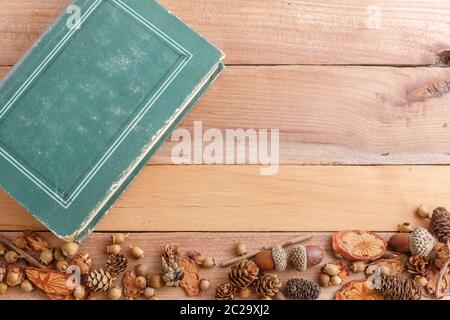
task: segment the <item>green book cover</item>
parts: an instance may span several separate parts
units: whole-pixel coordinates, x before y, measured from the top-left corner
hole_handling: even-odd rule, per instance
[[[10,73],[0,87],[0,186],[56,235],[67,240],[75,239],[80,241],[89,234],[158,148],[221,72],[223,53],[154,1],[150,0],[75,0],[62,14]]]

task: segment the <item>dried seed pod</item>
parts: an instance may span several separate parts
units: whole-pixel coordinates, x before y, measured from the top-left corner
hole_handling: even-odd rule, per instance
[[[203,292],[207,291],[210,287],[210,281],[205,279],[201,279],[200,282],[199,286],[201,291]]]
[[[145,264],[139,264],[135,266],[135,271],[137,276],[141,276],[146,277],[148,276],[149,269],[147,265]]]
[[[320,273],[319,276],[319,284],[324,287],[328,287],[330,284],[330,276],[328,274],[324,273]]]
[[[322,272],[323,272],[331,276],[339,275],[341,271],[339,267],[340,266],[338,266],[334,264],[327,264],[322,268]]]
[[[129,245],[130,251],[131,256],[136,259],[140,259],[140,258],[144,257],[144,252],[140,247]]]
[[[144,297],[149,298],[151,298],[155,296],[156,294],[156,290],[154,288],[150,287],[146,287],[143,292],[144,296]]]
[[[29,280],[25,280],[23,281],[22,281],[20,285],[22,290],[27,293],[32,292],[34,288],[32,284]]]
[[[155,289],[158,289],[162,287],[163,285],[163,280],[161,276],[157,274],[154,274],[150,276],[148,280],[149,286],[150,286]]]
[[[247,299],[251,296],[252,292],[252,290],[248,287],[244,288],[239,289],[239,297],[243,299]]]
[[[57,270],[64,273],[66,272],[68,267],[69,267],[69,263],[65,260],[58,260],[56,264],[56,266]]]
[[[411,236],[410,233],[397,233],[393,235],[392,235],[389,240],[389,247],[394,251],[402,253],[409,253],[410,251],[410,240]]]
[[[66,244],[65,242],[61,248],[63,255],[69,258],[71,258],[78,254],[80,247],[81,246],[77,243],[73,242],[67,242]]]
[[[58,261],[60,260],[64,260],[66,258],[63,253],[61,248],[55,248],[53,251],[53,256],[54,260]]]
[[[73,294],[74,296],[77,300],[81,300],[85,299],[86,295],[86,288],[82,285],[81,285],[74,289]]]
[[[25,237],[21,236],[18,236],[14,238],[13,243],[16,246],[21,249],[27,249],[28,245],[28,243]]]
[[[18,253],[14,251],[10,250],[11,251],[7,251],[4,257],[5,261],[9,264],[16,263],[18,261],[19,257]]]
[[[109,255],[113,255],[122,253],[122,247],[118,244],[110,244],[112,245],[108,245],[106,250]]]
[[[2,243],[0,243],[0,256],[4,256],[4,254],[5,254],[7,250],[4,244]]]
[[[321,290],[319,286],[314,282],[303,279],[298,278],[294,278],[287,281],[286,287],[286,291],[288,298],[296,300],[315,300],[320,296]]]
[[[416,213],[416,215],[421,218],[423,219],[428,218],[430,218],[429,209],[424,206],[425,205],[421,205],[417,208]]]
[[[214,267],[216,265],[215,260],[214,258],[210,257],[205,257],[204,261],[203,262],[202,267],[206,269],[210,269]]]
[[[238,256],[242,256],[246,254],[247,252],[247,248],[245,244],[243,243],[238,243],[237,245],[236,243],[235,251]]]
[[[317,246],[305,246],[299,245],[292,248],[289,254],[289,260],[294,266],[298,271],[302,272],[306,271],[307,267],[310,267],[319,264],[323,259],[323,252],[321,248]]]
[[[378,259],[383,256],[386,251],[387,243],[382,237],[372,232],[356,230],[352,230],[350,231],[340,231],[332,236],[332,244],[333,250],[346,259],[353,261],[373,261]]]
[[[8,285],[5,283],[1,283],[0,281],[0,294],[4,294],[6,293],[8,289]]]
[[[362,261],[354,261],[350,267],[350,270],[354,273],[359,273],[364,272],[364,271],[366,267],[366,263]]]
[[[343,281],[343,279],[338,275],[334,275],[336,276],[332,276],[330,280],[330,284],[333,286],[340,285]]]
[[[108,296],[111,301],[112,300],[120,300],[120,299],[122,296],[122,288],[116,286],[112,286],[108,293]]]
[[[432,234],[429,231],[422,227],[417,227],[411,232],[410,245],[410,250],[412,255],[428,256],[432,250],[434,246],[436,241]]]
[[[40,262],[45,265],[47,266],[48,265],[53,261],[53,250],[49,249],[45,249],[47,250],[43,250],[40,255]]]
[[[147,286],[147,280],[146,278],[142,276],[138,276],[137,278],[136,276],[135,283],[136,287],[142,290],[143,288],[144,290]]]
[[[401,233],[411,233],[413,230],[413,228],[409,222],[405,222],[403,223],[398,225],[398,231]]]
[[[24,231],[23,233],[27,241],[28,245],[33,251],[40,252],[49,248],[49,247],[48,243],[44,240],[42,236],[41,236],[35,232],[31,231]]]
[[[111,235],[111,243],[114,244],[119,244],[119,245],[123,244],[126,240],[128,238],[129,234],[116,233],[116,234]]]
[[[83,252],[79,254],[73,259],[72,259],[71,263],[78,266],[80,270],[81,275],[85,275],[89,274],[91,270],[93,265],[93,261],[90,256],[89,253],[83,253]]]
[[[6,282],[9,287],[13,287],[21,284],[21,283],[24,279],[24,273],[22,269],[18,266],[12,264],[10,265],[9,265],[7,269]]]

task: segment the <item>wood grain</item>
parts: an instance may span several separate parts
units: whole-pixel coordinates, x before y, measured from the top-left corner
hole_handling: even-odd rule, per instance
[[[430,208],[438,206],[450,206],[450,166],[369,166],[365,167],[349,166],[282,166],[276,176],[260,176],[260,166],[147,166],[99,226],[96,230],[161,231],[332,231],[350,228],[380,231],[395,231],[398,223],[408,221],[417,224],[414,212],[418,205],[424,204]],[[35,220],[3,192],[0,192],[0,230],[34,229],[39,227]]]
[[[279,162],[285,164],[450,164],[450,158],[450,92],[450,69],[444,68],[339,67],[309,66],[280,66],[276,67],[228,67],[224,74],[205,96],[200,103],[182,124],[181,128],[188,129],[193,138],[194,122],[201,120],[204,132],[212,128],[219,129],[224,136],[227,129],[279,129],[280,135]],[[178,141],[167,141],[153,159],[151,164],[172,164],[171,153]],[[7,72],[8,68],[0,68],[0,78]],[[256,148],[251,154],[260,162]]]
[[[214,257],[219,262],[234,256],[233,247],[239,241],[247,244],[248,249],[253,250],[272,245],[298,235],[300,233],[240,233],[236,234],[224,233],[137,233],[129,236],[128,243],[140,246],[145,252],[145,256],[139,263],[147,264],[151,273],[158,273],[160,269],[160,255],[165,245],[174,242],[179,244],[182,253],[191,250],[198,250],[208,256]],[[110,237],[109,234],[95,233],[83,243],[82,250],[89,253],[94,261],[94,266],[102,266],[106,259],[105,249]],[[218,282],[227,279],[228,268],[216,267],[210,270],[201,269],[201,277],[211,281],[211,289],[197,297],[189,299],[213,299],[214,289]],[[333,256],[330,244],[330,233],[318,233],[306,244],[317,245],[323,248],[325,253],[324,263],[337,261]],[[305,273],[299,273],[290,266],[287,271],[278,273],[283,282],[293,277],[301,277],[316,282],[321,265],[310,268]],[[0,299],[45,299],[44,295],[37,289],[28,295],[17,288],[12,288],[4,295],[0,295]],[[165,287],[157,291],[158,299],[167,300],[188,299],[182,289]],[[325,300],[334,299],[335,294],[339,287],[322,288],[320,299]],[[43,235],[50,240],[52,247],[62,244],[47,233]],[[363,274],[353,274],[347,280],[364,278]],[[105,294],[94,294],[92,299],[106,299]],[[131,259],[129,271],[138,261]],[[17,234],[9,233],[7,235],[12,238]],[[120,280],[116,280],[115,284],[121,286]],[[387,239],[390,234],[383,234]],[[258,298],[254,294],[253,299]]]
[[[450,9],[446,0],[427,1],[419,0],[374,1],[368,0],[320,0],[314,1],[294,0],[290,1],[280,0],[197,0],[193,1],[177,0],[162,0],[162,4],[222,49],[227,54],[226,63],[231,64],[345,64],[422,65],[435,63],[436,56],[440,51],[449,49],[450,25]],[[13,65],[26,51],[70,0],[0,0],[0,65]]]

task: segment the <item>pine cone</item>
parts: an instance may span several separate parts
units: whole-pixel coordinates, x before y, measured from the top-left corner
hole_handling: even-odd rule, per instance
[[[286,294],[288,298],[296,300],[315,300],[319,297],[321,290],[319,286],[314,282],[299,278],[289,279],[286,285]]]
[[[218,300],[233,300],[234,298],[235,292],[236,290],[230,282],[222,282],[218,284],[218,285],[215,292],[215,299]]]
[[[412,256],[408,259],[407,268],[409,273],[414,274],[420,275],[424,276],[429,271],[430,263],[429,259],[425,256],[421,256],[419,255],[417,256]]]
[[[248,287],[256,280],[258,276],[259,270],[258,266],[252,261],[245,259],[243,259],[232,266],[228,274],[230,282],[232,283],[234,287],[239,288],[244,288]]]
[[[86,286],[91,290],[95,292],[104,292],[108,291],[111,287],[112,286],[113,278],[109,271],[106,271],[101,268],[97,270],[95,270],[88,275],[86,281]]]
[[[380,287],[375,290],[387,300],[420,300],[422,295],[422,289],[417,283],[410,279],[403,279],[397,276],[382,276],[381,279]]]
[[[179,263],[179,256],[180,256],[178,244],[173,243],[165,246],[162,256],[162,268],[161,275],[163,280],[167,286],[176,287],[180,286],[185,274],[184,269]]]
[[[3,280],[6,274],[7,270],[6,271],[6,266],[2,263],[0,263],[0,283],[4,281]]]
[[[432,216],[432,221],[431,221],[434,234],[438,238],[439,242],[446,243],[450,241],[450,213],[445,208],[441,207],[434,209]]]
[[[279,275],[273,274],[265,274],[257,280],[255,289],[258,294],[264,297],[274,297],[280,290],[282,285],[281,281],[278,276]]]
[[[80,254],[73,259],[72,258],[71,264],[76,265],[80,268],[80,271],[81,275],[87,275],[91,271],[93,263],[93,261],[90,256],[89,253],[80,253]]]
[[[116,278],[122,273],[126,271],[128,264],[128,258],[121,253],[116,254],[108,256],[106,263],[106,267],[107,269],[114,278]]]

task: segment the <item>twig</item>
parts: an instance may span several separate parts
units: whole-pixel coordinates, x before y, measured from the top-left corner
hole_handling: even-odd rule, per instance
[[[443,279],[447,273],[449,265],[450,265],[450,259],[449,257],[443,265],[442,265],[440,270],[438,274],[437,286],[436,291],[436,297],[438,298],[442,298],[441,290],[442,284]],[[447,246],[449,253],[450,251],[450,241],[447,241]]]
[[[20,257],[24,259],[36,267],[46,269],[46,266],[43,265],[37,261],[37,260],[27,253],[13,244],[12,242],[2,235],[0,235],[0,243],[2,243],[18,253]]]
[[[265,248],[256,251],[250,252],[242,256],[237,257],[226,260],[221,262],[220,265],[222,267],[226,267],[231,265],[241,260],[251,258],[255,256],[262,251],[271,249],[273,247],[267,247],[269,248]],[[290,239],[279,244],[283,247],[284,247],[296,244],[302,242],[310,240],[312,238],[312,234],[304,234],[306,235],[302,235],[295,238]]]

